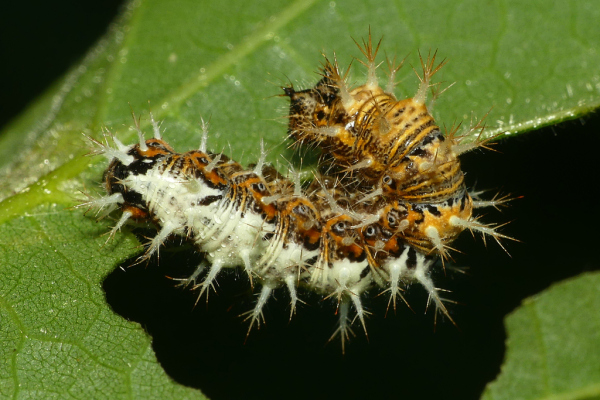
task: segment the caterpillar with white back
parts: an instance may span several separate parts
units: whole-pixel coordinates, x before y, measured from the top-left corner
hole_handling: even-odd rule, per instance
[[[178,154],[162,138],[158,125],[151,116],[154,138],[146,140],[137,119],[133,118],[140,142],[126,146],[108,132],[103,142],[90,139],[96,147],[94,154],[102,154],[111,161],[103,177],[107,195],[82,204],[102,210],[107,214],[121,209],[121,217],[110,233],[110,238],[130,220],[150,221],[159,228],[141,259],[147,259],[157,253],[167,238],[174,236],[186,237],[206,259],[182,285],[190,285],[207,298],[220,272],[228,268],[243,268],[253,286],[260,289],[255,307],[245,315],[251,323],[248,332],[262,321],[262,310],[275,288],[286,287],[290,300],[290,318],[294,314],[299,297],[298,287],[335,300],[338,304],[339,326],[333,336],[340,334],[343,348],[352,324],[349,311],[352,305],[366,333],[365,310],[361,297],[371,288],[390,293],[388,307],[400,298],[406,302],[401,292],[406,285],[416,282],[424,287],[437,310],[452,320],[430,275],[437,257],[448,258],[449,244],[466,228],[497,239],[508,237],[498,233],[493,226],[483,225],[472,214],[473,208],[499,205],[505,200],[475,201],[466,189],[458,155],[477,147],[485,147],[486,139],[468,143],[462,140],[470,136],[443,135],[424,105],[432,76],[444,63],[434,68],[435,55],[424,63],[420,86],[415,97],[398,101],[391,92],[398,67],[390,66],[390,83],[385,91],[378,86],[375,59],[379,45],[374,49],[370,39],[360,48],[367,59],[368,77],[365,85],[350,90],[337,65],[326,60],[322,80],[312,89],[297,91],[291,86],[283,89],[291,100],[289,132],[299,145],[306,144],[321,146],[324,156],[314,182],[303,186],[296,173],[290,181],[265,162],[266,153],[261,145],[261,157],[253,167],[245,168],[225,155],[207,151],[208,127],[203,121],[203,139],[200,149]],[[482,128],[479,123],[467,133]]]

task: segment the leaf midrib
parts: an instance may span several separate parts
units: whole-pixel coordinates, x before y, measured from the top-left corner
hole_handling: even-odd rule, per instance
[[[316,0],[298,0],[282,10],[279,14],[267,20],[264,27],[254,32],[236,46],[228,53],[220,57],[207,68],[205,74],[199,73],[195,74],[176,89],[165,96],[158,104],[168,104],[170,107],[161,107],[154,113],[157,119],[164,119],[171,110],[176,108],[222,74],[226,70],[241,60],[257,50],[272,37],[271,33],[277,32],[283,27],[318,1]],[[73,199],[58,189],[58,185],[66,180],[74,178],[84,171],[89,165],[98,163],[100,158],[91,161],[82,157],[84,153],[80,152],[70,161],[63,164],[51,172],[41,177],[36,184],[31,185],[23,191],[0,202],[0,224],[23,214],[25,210],[31,209],[41,204],[51,201],[67,206],[73,205]],[[106,117],[108,102],[108,97],[104,94],[98,103],[97,109],[92,121],[92,130],[96,129]],[[104,84],[105,88],[118,79],[120,68],[115,67],[121,63],[112,63]],[[121,43],[120,48],[126,47],[134,38],[136,29],[131,28]],[[134,11],[129,23],[133,26],[143,12],[143,6],[139,5]],[[116,136],[123,138],[134,135],[117,129]],[[141,121],[142,128],[148,125],[149,121]],[[50,197],[44,194],[49,190],[54,194]],[[37,185],[41,181],[46,182],[42,185]]]

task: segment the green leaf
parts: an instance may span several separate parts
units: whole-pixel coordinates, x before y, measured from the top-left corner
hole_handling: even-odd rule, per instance
[[[499,376],[496,381],[488,385],[483,396],[483,400],[518,399],[534,399],[561,400],[594,399],[600,398],[600,295],[600,272],[582,275],[556,285],[536,296],[526,299],[521,307],[507,317],[505,323],[508,332],[506,361]]]
[[[135,253],[135,239],[130,235],[124,235],[120,240],[103,247],[104,241],[100,236],[104,231],[103,227],[84,217],[56,206],[41,206],[24,215],[0,226],[0,262],[2,274],[0,285],[0,396],[26,398],[74,397],[81,398],[204,398],[197,391],[173,384],[156,361],[149,338],[137,324],[126,321],[112,312],[105,302],[100,283],[118,261]]]
[[[291,83],[304,88],[316,83],[321,50],[332,56],[334,49],[342,66],[360,53],[351,39],[366,38],[370,26],[374,39],[384,36],[382,48],[389,56],[398,55],[419,70],[418,50],[423,54],[437,50],[438,58],[450,61],[436,77],[447,84],[457,83],[435,103],[434,113],[441,126],[482,117],[493,107],[487,119],[489,135],[505,132],[507,136],[583,115],[600,105],[600,77],[595,66],[600,65],[600,31],[596,27],[600,10],[592,0],[547,5],[546,1],[493,3],[477,1],[371,2],[291,1],[233,1],[216,3],[187,0],[168,1],[131,1],[117,22],[80,63],[8,127],[0,138],[0,225],[0,277],[1,347],[0,390],[3,396],[24,397],[98,397],[181,398],[201,395],[171,383],[155,360],[143,328],[114,315],[104,300],[101,284],[107,273],[139,250],[137,241],[128,233],[118,234],[114,241],[102,247],[109,223],[96,224],[80,212],[64,209],[77,203],[78,191],[84,188],[93,191],[105,166],[101,159],[81,156],[88,151],[80,133],[99,137],[105,125],[126,143],[132,140],[130,108],[143,115],[142,124],[147,129],[149,108],[163,122],[164,134],[177,150],[185,151],[199,144],[200,116],[211,120],[210,148],[223,151],[246,163],[258,157],[258,140],[263,138],[274,162],[280,162],[282,171],[293,154],[284,141],[287,104],[279,87]],[[399,98],[414,95],[419,81],[407,65],[400,73]],[[355,61],[351,76],[354,82],[362,82],[364,70]]]

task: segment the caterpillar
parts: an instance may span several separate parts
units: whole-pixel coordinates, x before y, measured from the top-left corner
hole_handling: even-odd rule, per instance
[[[209,296],[221,271],[232,268],[243,270],[257,293],[256,305],[244,315],[249,322],[248,333],[263,322],[263,308],[275,290],[283,286],[289,294],[291,319],[304,291],[314,292],[337,303],[338,327],[331,337],[340,336],[343,350],[354,320],[358,319],[366,334],[366,311],[362,299],[370,291],[386,293],[389,297],[388,307],[396,307],[398,299],[408,304],[402,293],[407,285],[416,282],[426,290],[437,311],[453,322],[440,293],[430,276],[437,259],[448,260],[451,242],[466,228],[497,239],[510,238],[499,233],[496,226],[480,223],[472,211],[479,207],[496,206],[506,199],[483,201],[468,192],[458,156],[477,147],[486,147],[487,139],[468,142],[454,130],[445,136],[435,123],[425,104],[427,91],[432,87],[431,78],[445,63],[435,66],[435,54],[422,63],[423,73],[418,91],[413,98],[398,100],[392,93],[394,77],[400,67],[390,63],[390,82],[384,91],[378,84],[375,59],[381,42],[374,47],[370,38],[359,47],[366,59],[367,83],[352,89],[346,83],[348,73],[341,74],[337,63],[325,59],[322,78],[313,88],[296,91],[291,85],[282,89],[290,101],[288,132],[298,146],[307,145],[321,148],[323,156],[313,181],[303,185],[296,173],[286,177],[265,161],[267,154],[261,142],[261,155],[256,163],[246,168],[225,155],[207,151],[208,125],[202,121],[203,136],[200,148],[183,153],[176,152],[162,137],[158,124],[149,113],[154,137],[146,139],[138,118],[134,117],[138,143],[124,145],[106,128],[104,142],[89,138],[95,149],[92,154],[101,154],[110,161],[102,182],[108,195],[81,204],[98,210],[103,217],[118,209],[122,213],[109,235],[109,239],[130,220],[146,221],[156,225],[157,233],[149,242],[140,261],[156,255],[169,237],[177,236],[189,241],[205,258],[192,275],[179,283],[198,291],[198,299]],[[484,129],[478,124],[467,132]]]
[[[314,88],[298,91],[291,86],[284,88],[285,95],[290,98],[289,133],[297,145],[310,145],[322,148],[326,158],[334,159],[333,165],[341,179],[374,197],[381,197],[388,201],[400,200],[406,203],[411,223],[403,233],[403,239],[424,252],[436,252],[444,258],[448,257],[448,245],[465,229],[477,230],[498,239],[507,237],[480,223],[472,216],[474,204],[467,190],[458,156],[479,147],[485,147],[492,138],[480,140],[483,129],[481,122],[472,127],[463,136],[456,136],[456,129],[444,136],[425,105],[428,89],[438,87],[430,79],[444,66],[445,60],[435,66],[436,53],[421,62],[423,73],[419,78],[421,83],[415,97],[398,101],[391,92],[395,85],[394,79],[403,63],[387,62],[390,68],[387,91],[378,86],[376,57],[381,41],[374,48],[370,34],[368,41],[358,46],[367,60],[362,63],[368,67],[366,84],[350,89],[346,82],[349,71],[341,75],[337,60],[332,63],[326,58],[321,79]],[[476,141],[466,142],[477,129],[481,132]]]

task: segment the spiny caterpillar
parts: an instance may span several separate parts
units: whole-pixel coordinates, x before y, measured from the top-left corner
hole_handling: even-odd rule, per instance
[[[391,63],[388,88],[384,90],[378,85],[376,57],[379,45],[374,48],[370,38],[359,47],[366,58],[367,83],[352,89],[346,84],[348,72],[341,74],[337,63],[325,59],[322,78],[314,88],[298,91],[291,86],[284,88],[285,95],[290,98],[289,133],[298,146],[307,144],[321,148],[323,155],[313,183],[301,184],[298,173],[286,178],[265,162],[266,153],[261,144],[261,156],[255,165],[245,168],[225,155],[207,151],[208,126],[203,122],[203,139],[200,149],[178,154],[162,138],[158,125],[151,116],[154,137],[146,141],[138,120],[134,119],[140,142],[125,146],[108,131],[104,143],[91,139],[96,146],[95,154],[102,154],[111,161],[103,177],[108,195],[82,204],[104,210],[105,216],[118,208],[122,215],[110,233],[110,238],[130,220],[150,221],[159,228],[140,261],[156,255],[167,238],[177,236],[188,239],[206,258],[192,275],[180,283],[198,290],[198,299],[211,291],[220,272],[227,268],[242,268],[259,293],[255,308],[245,313],[251,329],[263,321],[262,310],[274,290],[284,286],[289,294],[291,319],[301,298],[299,289],[317,293],[336,302],[339,324],[333,336],[340,335],[343,348],[355,319],[359,319],[366,334],[365,309],[361,300],[367,291],[387,293],[394,309],[398,298],[407,303],[401,291],[415,281],[423,286],[437,310],[452,320],[430,275],[437,258],[447,259],[450,244],[465,229],[491,236],[498,241],[506,237],[473,216],[473,208],[498,205],[506,200],[480,201],[467,191],[458,156],[477,147],[485,147],[486,140],[467,141],[468,135],[443,134],[424,105],[432,77],[445,63],[435,66],[435,55],[421,62],[423,70],[418,91],[413,98],[398,100],[392,93],[396,73],[400,67]],[[483,129],[480,123],[466,133]],[[356,317],[350,318],[350,307],[355,309]]]

